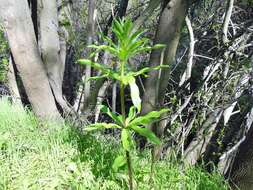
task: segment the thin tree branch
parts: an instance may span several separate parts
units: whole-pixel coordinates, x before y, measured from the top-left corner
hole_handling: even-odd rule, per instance
[[[191,22],[188,16],[186,16],[185,21],[186,21],[186,25],[189,33],[190,40],[190,44],[188,58],[188,62],[186,70],[182,76],[180,81],[179,86],[181,86],[187,81],[191,78],[192,67],[193,65],[194,52],[194,48],[195,44],[193,28],[192,27]],[[190,85],[187,86],[190,87]]]
[[[234,0],[228,0],[227,10],[225,16],[223,26],[223,43],[226,44],[229,42],[228,38],[227,34],[228,36],[228,30],[229,24],[231,17],[233,9]]]

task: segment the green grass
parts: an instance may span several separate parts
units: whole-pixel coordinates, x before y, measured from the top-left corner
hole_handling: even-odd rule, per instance
[[[94,190],[115,190],[127,189],[127,181],[126,168],[122,168],[117,174],[111,168],[114,158],[119,154],[123,152],[116,140],[110,137],[102,137],[98,134],[90,135],[81,135],[76,132],[68,125],[62,125],[38,121],[33,114],[25,110],[20,105],[12,105],[5,100],[0,100],[0,190],[24,190],[28,189],[35,190],[63,190],[85,190],[89,189]],[[154,189],[163,190],[179,190],[183,189],[190,190],[223,190],[228,189],[226,184],[222,178],[218,173],[209,174],[200,168],[196,167],[187,167],[181,170],[179,165],[168,160],[164,160],[155,164],[155,168]],[[150,166],[150,157],[147,151],[134,156],[135,185],[141,190],[147,190],[151,189],[149,176]]]

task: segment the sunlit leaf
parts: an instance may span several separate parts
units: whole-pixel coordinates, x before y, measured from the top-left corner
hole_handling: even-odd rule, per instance
[[[135,118],[133,121],[128,124],[128,126],[146,126],[150,124],[156,120],[159,119],[162,114],[167,112],[170,110],[166,109],[163,109],[159,111],[154,111],[150,112],[147,114],[146,115]]]
[[[150,52],[152,49],[152,47],[142,47],[137,49],[136,48],[135,54],[141,53]]]
[[[135,77],[140,75],[144,75],[150,71],[151,71],[151,68],[147,67],[144,68],[138,71],[134,72],[131,72],[128,74]]]
[[[133,120],[136,116],[136,108],[133,106],[131,106],[129,111],[128,116],[126,120],[126,122],[127,124]]]
[[[105,113],[110,117],[119,125],[124,126],[123,122],[122,117],[121,117],[118,115],[112,112],[107,106],[103,105],[100,106],[100,111],[103,113]]]
[[[127,162],[125,157],[123,156],[118,156],[114,161],[113,165],[112,166],[112,170],[113,168],[114,172],[117,172],[119,168],[124,166]]]
[[[123,24],[123,32],[124,30],[123,34],[125,38],[129,37],[129,35],[131,32],[133,28],[133,23],[129,20],[131,19],[125,19],[125,22]]]
[[[118,55],[118,52],[116,48],[115,50],[115,48],[108,45],[98,45],[100,46],[94,45],[90,45],[87,47],[92,48],[102,51],[101,50],[107,51],[116,56]]]
[[[132,53],[130,54],[134,55],[139,52],[138,51],[138,50],[146,47],[147,43],[148,45],[150,41],[148,38],[140,38],[142,39],[137,39],[139,40],[135,42],[130,44],[130,47],[129,45],[128,50]],[[149,48],[148,46],[147,48]]]
[[[146,72],[147,73],[154,70],[158,70],[162,68],[167,68],[170,66],[164,65],[158,65],[160,66],[150,67],[146,67],[141,69],[141,70],[134,72],[129,72],[128,74],[129,76],[133,76],[135,77],[141,75],[142,75],[146,76]]]
[[[113,23],[112,27],[113,26],[112,28],[114,32],[115,31],[119,32],[119,34],[122,34],[124,32],[122,26],[124,25],[118,21],[120,20],[114,20]]]
[[[154,49],[161,49],[166,47],[166,45],[162,44],[156,44],[151,48]]]
[[[93,80],[98,80],[108,77],[108,75],[101,75],[103,76],[98,76],[90,77],[86,80],[88,81]]]
[[[109,68],[105,65],[93,62],[91,60],[85,59],[81,59],[77,61],[80,62],[78,63],[85,65],[89,65],[94,68],[102,72],[102,74],[107,75],[109,78],[117,80],[120,80],[120,75],[115,71]]]
[[[135,107],[137,108],[138,112],[138,114],[141,110],[141,100],[140,96],[139,89],[135,81],[135,78],[131,78],[133,79],[129,81],[130,91],[131,99]]]
[[[119,125],[111,123],[97,123],[89,125],[84,128],[85,131],[90,131],[102,129],[114,129],[118,128],[120,129],[121,127]]]
[[[128,85],[133,79],[134,81],[134,77],[133,76],[128,74],[129,75],[126,75],[120,78],[120,80],[124,85]]]
[[[107,66],[97,63],[90,61],[92,60],[86,59],[81,59],[77,61],[80,62],[78,63],[85,65],[89,65],[94,68],[98,70],[99,70],[105,74],[107,74],[111,72],[113,72],[113,70],[109,69]]]
[[[137,42],[144,33],[146,31],[142,30],[144,31],[138,30],[140,31],[137,31],[130,36],[129,41],[132,46],[133,43],[134,45],[136,41]]]

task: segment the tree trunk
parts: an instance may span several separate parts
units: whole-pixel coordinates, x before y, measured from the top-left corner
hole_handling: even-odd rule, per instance
[[[9,43],[14,60],[23,82],[29,100],[35,113],[39,116],[44,118],[55,117],[61,117],[57,109],[44,67],[43,63],[41,59],[37,44],[34,30],[30,12],[27,0],[0,0],[0,15],[2,18],[4,25],[4,27],[7,33]]]
[[[145,20],[148,19],[148,18],[154,11],[159,5],[160,4],[162,0],[150,0],[148,5],[146,9],[144,10],[143,15],[142,13],[134,23],[134,29],[135,31],[138,30]]]
[[[163,54],[162,54],[161,50],[153,50],[151,54],[149,66],[157,66],[161,63],[165,65],[169,65],[173,63],[176,53],[180,37],[181,29],[183,23],[186,15],[187,4],[187,0],[173,0],[169,1],[164,0],[159,20],[158,29],[155,37],[154,44],[165,44],[166,48]],[[170,69],[166,68],[161,71],[161,73],[158,71],[153,71],[149,73],[149,78],[145,82],[145,92],[143,97],[142,112],[144,114],[163,106],[165,94],[168,82],[170,75]],[[155,131],[158,136],[162,136],[165,127],[167,123],[163,121],[157,127],[153,127],[153,131]],[[160,56],[164,54],[164,57]]]
[[[41,0],[39,4],[39,22],[40,26],[39,29],[40,35],[40,40],[39,38],[41,48],[42,58],[45,65],[50,85],[52,89],[55,98],[57,102],[61,107],[65,113],[70,113],[71,110],[67,103],[63,98],[62,88],[64,71],[65,65],[65,59],[63,60],[61,56],[65,53],[61,54],[61,49],[60,38],[58,33],[59,29],[58,22],[57,3],[56,0]]]
[[[94,0],[89,0],[88,11],[88,15],[87,32],[87,46],[92,44],[93,43],[93,39],[95,31],[96,15],[96,1]],[[91,85],[89,80],[88,80],[91,76],[91,66],[87,65],[86,68],[85,73],[85,77],[84,94],[84,110],[88,105],[88,100],[90,96],[90,91]],[[87,52],[87,56],[89,56],[90,52],[90,48]]]

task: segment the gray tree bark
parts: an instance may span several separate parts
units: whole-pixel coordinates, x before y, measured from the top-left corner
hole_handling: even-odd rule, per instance
[[[27,0],[0,0],[0,17],[2,18],[4,27],[7,33],[9,43],[14,59],[16,65],[21,77],[29,100],[35,113],[40,117],[47,118],[55,117],[60,118],[60,115],[57,109],[55,102],[48,80],[47,75],[45,71],[43,62],[42,62],[37,44],[34,30],[30,12]]]
[[[39,17],[39,28],[40,38],[39,40],[41,48],[42,58],[45,65],[50,85],[52,89],[55,98],[57,102],[61,107],[65,113],[70,113],[71,109],[66,102],[63,97],[62,93],[62,89],[63,77],[65,65],[65,59],[63,60],[62,56],[64,56],[64,52],[60,52],[61,48],[59,33],[58,34],[59,28],[58,19],[57,4],[56,0],[41,0],[38,5]]]

